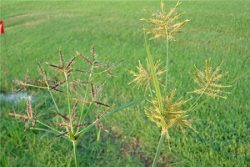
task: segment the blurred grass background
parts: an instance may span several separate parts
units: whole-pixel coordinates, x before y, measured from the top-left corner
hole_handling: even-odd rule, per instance
[[[167,140],[164,146],[158,166],[250,166],[250,118],[249,109],[250,99],[249,78],[250,34],[250,1],[184,1],[180,10],[184,13],[184,17],[192,20],[185,28],[182,33],[177,35],[177,41],[170,43],[170,70],[171,82],[177,89],[178,95],[186,96],[185,92],[192,90],[194,86],[191,79],[194,64],[200,67],[204,65],[204,61],[210,57],[215,65],[223,61],[223,70],[230,72],[227,81],[237,80],[234,84],[228,99],[220,101],[208,101],[196,112],[192,116],[194,120],[193,126],[199,133],[188,130],[185,137],[179,132],[174,129],[171,131],[172,137],[169,142],[172,150],[169,150]],[[0,55],[1,74],[0,76],[1,92],[8,92],[14,90],[15,86],[13,81],[23,79],[27,74],[32,78],[37,78],[37,63],[42,62],[58,62],[58,49],[62,48],[67,59],[71,58],[78,51],[88,54],[92,46],[96,47],[98,58],[103,61],[110,61],[121,65],[114,70],[115,78],[107,80],[107,84],[105,97],[110,101],[118,105],[130,100],[143,96],[143,92],[128,84],[132,79],[127,70],[135,70],[139,60],[144,64],[146,55],[144,47],[142,25],[139,19],[149,17],[152,12],[159,9],[159,1],[106,1],[102,2],[94,1],[62,1],[58,2],[50,1],[1,1],[1,8],[0,18],[5,20],[5,34],[0,37],[1,50]],[[96,133],[95,129],[85,136],[78,147],[80,166],[149,166],[152,162],[160,133],[157,127],[146,118],[141,105],[122,112],[105,121],[104,126],[110,133],[103,131],[101,141],[96,143]],[[10,104],[1,101],[1,112],[0,133],[1,145],[0,160],[1,166],[71,166],[70,157],[71,146],[67,142],[55,137],[34,132],[23,130],[23,124],[8,117],[7,113],[12,111],[23,112],[25,108],[19,104]],[[164,46],[161,41],[150,42],[155,58],[164,60]],[[40,106],[35,108],[40,112],[45,112],[51,107],[47,98],[39,100]],[[166,7],[168,8],[174,5],[176,1],[166,1]]]

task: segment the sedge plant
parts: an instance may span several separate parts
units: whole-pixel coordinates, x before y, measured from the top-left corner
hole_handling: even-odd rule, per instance
[[[231,85],[223,85],[222,80],[226,74],[226,73],[221,72],[221,64],[214,68],[211,65],[211,61],[207,60],[205,64],[205,68],[201,69],[195,66],[195,72],[193,79],[197,86],[193,91],[185,92],[187,93],[198,94],[194,98],[184,99],[176,96],[177,89],[175,88],[171,89],[169,82],[169,73],[172,71],[169,68],[169,42],[174,41],[176,33],[180,32],[184,25],[190,21],[188,20],[180,20],[181,13],[180,15],[177,10],[181,3],[179,2],[169,11],[165,11],[163,2],[161,0],[160,11],[154,13],[150,19],[140,19],[148,25],[143,25],[145,47],[146,51],[146,64],[144,67],[140,61],[136,71],[130,71],[134,78],[129,84],[135,84],[143,88],[148,102],[147,106],[144,109],[146,115],[150,121],[154,122],[161,132],[161,134],[152,165],[152,167],[156,167],[162,145],[165,138],[170,139],[169,129],[175,126],[184,132],[184,126],[192,129],[190,115],[201,103],[201,97],[206,96],[214,98],[223,98],[225,99],[228,92],[224,90]],[[166,63],[165,67],[161,67],[160,60],[156,61],[155,58],[151,52],[148,41],[157,39],[163,41],[166,49]],[[185,108],[189,103],[189,107]]]
[[[49,121],[48,117],[40,116],[33,110],[32,103],[32,99],[27,100],[27,105],[26,114],[22,114],[14,112],[9,113],[9,115],[17,119],[21,119],[25,121],[27,126],[25,127],[33,130],[37,130],[55,134],[55,136],[63,138],[69,141],[72,145],[72,154],[76,167],[78,166],[77,153],[77,145],[84,134],[90,131],[93,127],[97,127],[97,140],[100,139],[101,128],[99,126],[101,121],[112,114],[123,110],[137,103],[136,101],[131,101],[118,107],[108,104],[102,100],[103,96],[104,83],[99,83],[100,76],[111,75],[111,69],[115,66],[109,63],[102,63],[97,60],[97,55],[94,47],[89,56],[87,56],[79,52],[66,63],[62,51],[59,52],[60,60],[59,64],[46,63],[49,69],[42,68],[39,64],[40,79],[34,81],[27,79],[23,81],[16,81],[20,87],[20,90],[43,90],[47,91],[53,103],[53,115]],[[48,116],[48,112],[43,114]],[[49,76],[48,70],[50,72]]]

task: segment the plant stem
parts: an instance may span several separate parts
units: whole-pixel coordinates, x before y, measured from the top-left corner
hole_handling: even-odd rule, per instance
[[[83,118],[84,106],[83,104],[82,106],[80,116],[78,122],[78,123],[82,122],[85,118],[85,117],[90,110],[91,104],[89,107],[87,111],[84,116]],[[93,73],[94,67],[93,63],[91,66],[90,73],[88,77],[88,83],[91,81]],[[87,97],[87,92],[89,91],[86,91],[84,97],[85,100]],[[80,130],[79,126],[76,131],[77,132],[79,132],[79,128]]]
[[[54,97],[50,89],[49,83],[48,82],[46,76],[44,76],[45,82],[47,86],[47,89],[55,106],[58,113],[59,113],[59,109]]]
[[[72,141],[73,148],[74,158],[75,163],[75,167],[78,167],[77,157],[76,150],[76,141]]]
[[[165,134],[162,130],[161,135],[161,136],[159,140],[157,148],[153,162],[152,167],[156,167],[160,152],[160,149],[162,144],[164,140],[164,136]]]
[[[98,143],[100,141],[101,129],[102,128],[98,127],[97,132],[97,139],[96,139]]]
[[[29,87],[41,89],[47,89],[47,87],[38,86],[26,83],[23,83],[25,84],[21,84],[27,87]]]
[[[208,87],[208,85],[207,85],[199,96],[190,108],[189,111],[191,111],[195,109],[195,108],[198,104],[198,102],[204,94]]]
[[[70,96],[69,84],[68,77],[66,72],[64,72],[64,74],[66,82],[67,96],[68,109],[69,117],[70,129],[73,134],[74,134],[73,122],[72,113],[71,114],[72,110],[71,112]]]
[[[97,119],[89,125],[85,127],[81,130],[75,134],[76,136],[84,133],[88,131],[93,127],[100,121],[101,121],[105,118],[113,114],[114,113],[120,112],[121,111],[129,107],[139,103],[143,100],[145,99],[140,99],[142,100],[137,100],[131,101],[125,104],[110,111],[104,114],[99,118]]]
[[[166,36],[165,42],[166,56],[166,70],[169,70],[169,52],[168,54],[169,50],[169,44],[168,39]],[[169,71],[166,72],[165,85],[165,91],[167,91],[168,87],[168,75]]]
[[[150,69],[150,72],[152,76],[152,82],[155,90],[155,94],[158,102],[158,106],[159,106],[161,112],[163,112],[163,103],[162,96],[160,88],[160,84],[157,76],[156,69],[154,65],[154,62],[153,57],[150,52],[149,46],[148,46],[146,37],[145,30],[144,33],[145,46],[147,53],[147,57]],[[164,136],[165,133],[162,130],[161,135],[157,148],[154,159],[152,166],[152,167],[156,167],[159,156],[161,146],[163,142]],[[168,64],[168,61],[167,62]]]
[[[38,123],[48,128],[53,131],[54,131],[60,134],[60,131],[59,131],[52,127],[38,120],[36,120],[36,123]]]

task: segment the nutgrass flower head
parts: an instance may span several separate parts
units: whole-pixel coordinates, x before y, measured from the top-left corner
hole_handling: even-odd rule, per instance
[[[151,103],[152,105],[150,109],[145,108],[145,113],[149,119],[157,125],[168,138],[169,138],[168,130],[172,127],[176,125],[178,127],[182,129],[185,126],[192,128],[190,120],[188,119],[188,115],[186,114],[186,110],[183,109],[183,105],[188,101],[186,100],[175,100],[176,92],[175,90],[163,99],[163,112],[160,108],[157,100],[152,100]]]
[[[139,65],[137,67],[138,72],[130,71],[128,72],[134,76],[134,78],[129,84],[135,83],[139,87],[143,87],[147,90],[151,88],[150,87],[152,80],[152,75],[150,71],[150,67],[148,61],[147,59],[147,64],[146,69],[140,62],[139,60]],[[157,77],[160,78],[162,74],[164,74],[167,70],[165,68],[161,68],[159,62],[158,62],[154,64],[154,67],[156,70]]]
[[[16,118],[17,119],[21,119],[25,121],[27,121],[25,125],[29,126],[28,125],[31,121],[32,126],[35,126],[35,121],[34,110],[33,112],[31,97],[27,100],[26,104],[27,108],[26,106],[26,114],[18,114],[14,112],[15,113],[9,113],[9,115]]]
[[[217,98],[222,98],[227,99],[226,94],[230,93],[223,90],[226,88],[231,87],[231,85],[225,85],[221,83],[221,79],[223,79],[227,73],[222,73],[220,68],[222,64],[222,63],[215,68],[212,68],[210,64],[210,60],[206,60],[204,70],[198,69],[195,65],[196,70],[196,74],[193,79],[198,86],[199,87],[191,92],[201,95],[205,94],[206,95],[210,97]]]
[[[182,14],[177,13],[177,9],[181,4],[180,2],[176,2],[178,3],[169,11],[168,12],[164,10],[164,4],[165,3],[161,2],[161,11],[154,13],[150,19],[140,19],[145,21],[151,25],[151,27],[147,29],[147,33],[152,35],[151,39],[163,38],[170,41],[173,40],[174,40],[174,34],[180,31],[183,26],[188,22],[190,21],[186,19],[187,20],[182,21],[178,21],[181,15]]]

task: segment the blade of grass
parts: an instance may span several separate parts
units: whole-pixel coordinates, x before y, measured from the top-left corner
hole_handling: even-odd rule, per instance
[[[154,89],[155,89],[156,97],[158,102],[159,108],[160,108],[162,112],[163,110],[162,97],[160,88],[160,84],[158,79],[155,67],[153,57],[150,51],[147,41],[146,37],[146,33],[144,30],[144,36],[145,46],[147,54],[148,62],[150,67],[150,71],[152,76]]]
[[[58,133],[52,130],[45,129],[41,128],[34,128],[32,127],[29,129],[33,130],[42,131],[54,134],[58,135]]]
[[[51,130],[60,134],[60,131],[59,131],[52,127],[38,120],[36,120],[36,122],[50,129]]]
[[[100,121],[101,121],[114,113],[116,113],[122,111],[127,108],[137,104],[143,101],[145,99],[139,99],[141,100],[137,100],[131,101],[119,107],[112,110],[105,114],[101,117],[85,128],[80,131],[76,133],[76,135],[80,135],[85,133],[91,129],[91,128],[95,126],[95,124],[99,122]]]

